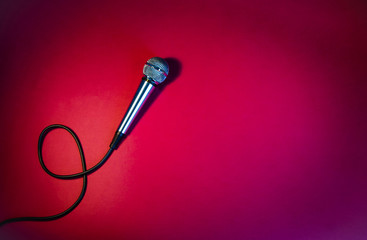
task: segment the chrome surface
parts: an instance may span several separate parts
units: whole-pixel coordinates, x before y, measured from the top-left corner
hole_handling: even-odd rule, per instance
[[[119,126],[118,131],[119,132],[125,134],[126,134],[130,126],[137,115],[138,113],[141,109],[144,103],[151,93],[155,87],[152,83],[148,82],[148,79],[143,79],[128,109],[128,110]]]

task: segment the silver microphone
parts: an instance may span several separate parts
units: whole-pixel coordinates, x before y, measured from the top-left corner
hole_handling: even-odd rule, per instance
[[[166,61],[159,57],[154,57],[149,59],[144,66],[143,71],[144,75],[136,93],[125,115],[120,124],[110,145],[110,149],[117,149],[126,135],[132,123],[144,104],[147,99],[157,85],[163,82],[166,78],[169,72],[169,67]]]

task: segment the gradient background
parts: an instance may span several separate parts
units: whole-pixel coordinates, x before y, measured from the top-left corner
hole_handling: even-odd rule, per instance
[[[37,156],[38,135],[48,124],[63,123],[75,130],[82,142],[89,167],[93,166],[104,154],[140,82],[145,61],[154,56],[169,58],[172,74],[165,85],[157,91],[148,108],[123,144],[100,170],[89,176],[88,189],[83,201],[72,213],[61,219],[49,222],[23,222],[8,224],[0,229],[0,239],[217,239],[348,240],[367,239],[367,129],[366,125],[367,63],[367,4],[363,1],[308,1],[302,4],[296,1],[198,0],[176,1],[172,0],[138,1],[13,0],[0,2],[0,121],[2,129],[0,136],[0,219],[22,216],[43,216],[57,213],[68,207],[78,196],[82,180],[65,181],[52,178],[41,169]],[[45,141],[44,154],[47,166],[55,172],[67,174],[81,170],[76,146],[71,137],[61,129],[51,132]]]

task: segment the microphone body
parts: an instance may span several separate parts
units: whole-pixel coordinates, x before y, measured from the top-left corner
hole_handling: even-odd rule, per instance
[[[134,97],[131,102],[129,107],[116,132],[113,140],[110,145],[110,148],[115,149],[117,149],[126,135],[133,121],[136,117],[146,101],[155,88],[155,85],[148,80],[147,77],[143,77],[143,78],[138,88]]]
[[[143,106],[146,101],[157,85],[164,81],[167,76],[169,70],[168,65],[163,59],[158,57],[155,57],[148,60],[144,67],[143,72],[145,76],[143,77],[141,82],[134,97],[118,128],[110,145],[110,149],[117,149],[128,132],[129,128]]]

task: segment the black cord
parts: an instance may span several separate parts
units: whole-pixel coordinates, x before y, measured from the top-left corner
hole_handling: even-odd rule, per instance
[[[74,131],[68,127],[64,125],[59,124],[56,124],[45,127],[39,136],[38,147],[38,153],[39,161],[44,171],[51,176],[60,179],[68,180],[72,179],[83,178],[83,184],[81,192],[77,200],[68,208],[64,211],[54,215],[42,217],[25,217],[11,218],[0,222],[0,227],[8,223],[14,222],[25,221],[49,221],[58,219],[68,214],[77,207],[82,200],[86,192],[87,184],[87,175],[95,171],[102,166],[111,155],[114,149],[110,148],[103,158],[96,165],[91,168],[87,170],[85,158],[81,143]],[[82,168],[82,172],[77,173],[73,174],[62,175],[56,174],[50,171],[46,166],[43,159],[42,153],[42,149],[44,140],[48,133],[55,129],[63,129],[70,133],[74,139],[77,145],[81,159]]]

